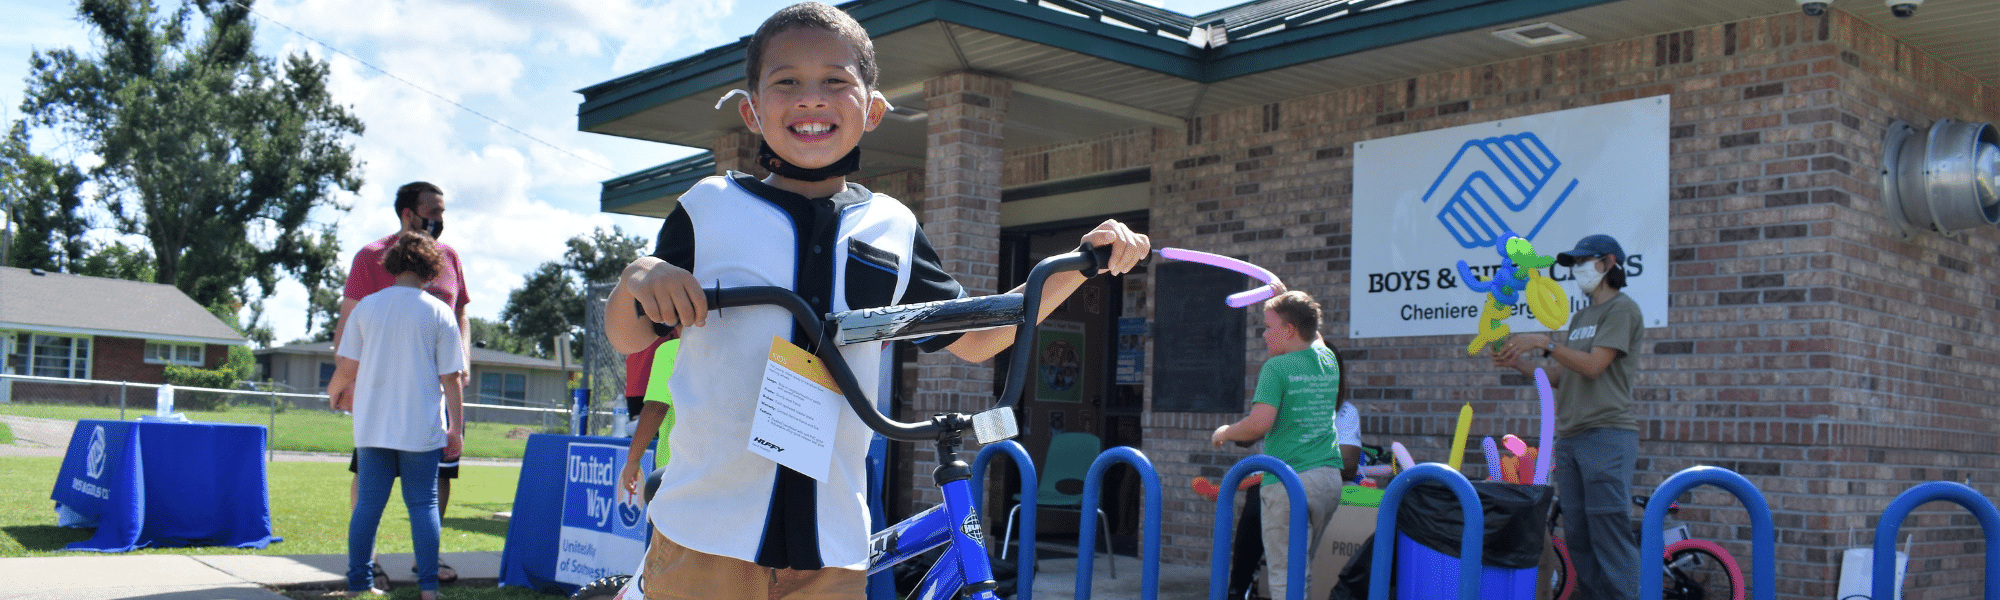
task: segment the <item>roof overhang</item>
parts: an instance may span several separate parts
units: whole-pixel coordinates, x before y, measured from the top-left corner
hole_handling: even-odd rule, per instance
[[[1002,137],[1008,150],[1038,147],[1138,128],[1182,128],[1187,117],[1535,55],[1799,10],[1794,0],[1265,0],[1190,18],[1114,0],[861,0],[843,5],[873,36],[882,73],[881,87],[894,105],[923,109],[922,82],[949,72],[985,72],[1012,82],[1014,91]],[[744,39],[703,53],[585,88],[579,111],[580,130],[707,149],[724,132],[743,129],[735,110],[715,110],[716,98],[742,85]],[[1928,2],[1913,19],[1896,19],[1880,1],[1836,2],[1832,9],[1849,12],[1990,85],[2000,85],[2000,53],[1992,52],[1991,31],[2000,25],[2000,2],[1952,1]],[[863,168],[856,178],[923,167],[925,122],[889,119],[863,139]],[[686,184],[651,178],[655,185],[604,190],[604,210],[629,214],[663,214]],[[1584,40],[1541,47],[1524,47],[1491,34],[1496,30],[1545,20],[1584,35]],[[1218,28],[1231,38],[1219,46],[1197,47],[1187,39]]]

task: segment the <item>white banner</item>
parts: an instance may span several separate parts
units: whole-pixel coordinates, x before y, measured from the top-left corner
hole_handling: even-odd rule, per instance
[[[1659,96],[1362,142],[1355,145],[1350,337],[1357,338],[1473,334],[1486,296],[1466,288],[1454,265],[1461,260],[1483,276],[1501,263],[1494,244],[1508,230],[1533,242],[1537,254],[1552,257],[1591,233],[1612,235],[1626,251],[1627,294],[1639,303],[1648,328],[1666,325],[1669,234],[1668,208],[1669,96]],[[1548,331],[1528,315],[1524,301],[1506,322],[1514,331]],[[1570,281],[1567,268],[1555,267],[1553,273],[1570,297],[1572,312],[1588,300]]]
[[[564,497],[555,580],[559,582],[579,586],[586,585],[601,577],[625,573],[644,556],[649,526],[645,518],[645,505],[637,495],[620,499],[615,487],[627,455],[627,447],[609,444],[571,442],[568,447],[565,466]],[[649,449],[642,457],[642,466],[654,462]]]

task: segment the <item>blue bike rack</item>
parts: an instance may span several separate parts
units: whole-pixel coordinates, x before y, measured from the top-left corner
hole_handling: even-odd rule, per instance
[[[1483,508],[1476,491],[1459,471],[1438,463],[1423,463],[1403,471],[1394,478],[1384,492],[1377,518],[1377,526],[1374,538],[1368,598],[1385,599],[1390,597],[1388,586],[1390,581],[1397,535],[1396,520],[1400,501],[1410,488],[1424,481],[1437,480],[1451,490],[1460,502],[1464,523],[1460,554],[1459,596],[1461,600],[1477,600],[1481,573],[1485,524]]]
[[[1230,554],[1229,544],[1233,536],[1235,491],[1244,479],[1257,470],[1267,472],[1279,478],[1286,491],[1290,506],[1290,532],[1309,532],[1307,503],[1302,484],[1293,468],[1271,455],[1257,454],[1241,460],[1228,471],[1219,487],[1213,545],[1211,553],[1211,578],[1210,600],[1224,600],[1228,581],[1227,564]],[[1288,580],[1287,600],[1303,600],[1306,593],[1305,577],[1308,564],[1306,535],[1288,535]],[[1245,507],[1251,511],[1257,507]]]
[[[1123,463],[1130,465],[1139,472],[1143,486],[1143,519],[1141,600],[1154,600],[1158,597],[1159,543],[1161,532],[1161,491],[1158,476],[1150,461],[1139,451],[1126,445],[1103,452],[1094,460],[1086,476],[1080,511],[1081,517],[1076,590],[1074,596],[1075,600],[1089,600],[1094,564],[1097,509],[1101,503],[1101,482],[1112,464]],[[1115,553],[1108,553],[1110,561],[1116,559]]]
[[[1978,520],[1984,533],[1986,542],[1986,577],[1984,597],[1988,600],[2000,600],[2000,553],[1994,550],[2000,547],[2000,511],[1996,511],[1995,505],[1968,486],[1952,482],[1928,482],[1909,489],[1891,502],[1878,525],[1875,536],[1872,592],[1873,598],[1889,600],[1896,598],[1894,541],[1901,525],[1912,511],[1922,504],[1938,500],[1950,501],[1968,509]]]
[[[1673,501],[1687,491],[1702,484],[1712,484],[1732,493],[1749,511],[1752,524],[1752,573],[1749,580],[1757,583],[1752,594],[1753,600],[1775,600],[1775,579],[1774,527],[1766,499],[1746,478],[1730,470],[1708,466],[1695,466],[1681,471],[1670,477],[1657,488],[1647,504],[1641,534],[1640,551],[1640,599],[1658,599],[1663,597],[1663,564],[1658,557],[1664,556],[1663,528],[1666,514]]]
[[[1025,449],[1014,440],[1003,440],[983,447],[977,454],[971,468],[972,478],[970,482],[972,496],[977,501],[983,500],[983,474],[988,463],[996,456],[1004,453],[1010,457],[1022,479],[1021,504],[1022,545],[1017,571],[1017,596],[1019,600],[1032,600],[1032,589],[1035,575],[1036,511],[1038,480],[1034,465]],[[998,542],[1004,545],[1007,541],[1002,539]]]

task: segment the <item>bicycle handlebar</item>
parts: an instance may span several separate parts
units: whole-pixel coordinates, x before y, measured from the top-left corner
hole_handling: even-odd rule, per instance
[[[935,415],[928,422],[910,423],[893,420],[871,404],[837,347],[861,342],[899,340],[1017,325],[1006,375],[1006,386],[999,402],[982,415],[1017,405],[1025,384],[1038,322],[1043,285],[1048,277],[1058,272],[1079,271],[1090,274],[1110,263],[1109,245],[1048,257],[1032,267],[1021,292],[908,305],[854,310],[818,316],[807,302],[790,289],[770,285],[705,289],[710,310],[768,304],[786,309],[825,365],[852,410],[869,428],[890,439],[900,441],[924,441],[948,430],[961,431],[973,424],[973,417],[955,413]],[[1241,272],[1269,283],[1277,279],[1267,271],[1249,263],[1212,254],[1167,248],[1160,250],[1164,258],[1195,261]],[[1231,295],[1229,305],[1239,307],[1274,295],[1269,285]]]
[[[942,413],[923,423],[909,423],[893,420],[869,403],[852,371],[829,338],[846,331],[842,343],[898,339],[1019,324],[1015,334],[1014,351],[1007,375],[1007,388],[996,408],[1010,408],[1018,400],[1036,327],[1025,315],[1038,315],[1042,287],[1049,275],[1064,271],[1093,272],[1109,263],[1109,247],[1099,247],[1090,252],[1077,251],[1044,259],[1031,270],[1023,292],[912,305],[854,310],[821,317],[794,291],[776,286],[753,286],[705,290],[711,310],[766,304],[786,309],[822,359],[853,412],[873,430],[890,439],[900,441],[923,441],[947,430],[962,430],[971,424],[967,415]]]

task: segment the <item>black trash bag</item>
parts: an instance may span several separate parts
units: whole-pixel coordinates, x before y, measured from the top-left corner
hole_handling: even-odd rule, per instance
[[[1552,486],[1511,484],[1498,481],[1482,480],[1471,482],[1481,502],[1485,524],[1482,563],[1487,566],[1511,569],[1536,568],[1539,564],[1547,538],[1547,516],[1554,497]],[[1411,487],[1403,498],[1397,514],[1397,530],[1424,546],[1450,557],[1459,558],[1464,521],[1457,496],[1441,482],[1426,481]]]
[[[1328,600],[1368,600],[1371,574],[1374,536],[1371,535],[1360,544],[1357,552],[1343,568],[1339,574],[1335,585],[1330,592]],[[1392,580],[1389,589],[1389,597],[1394,597],[1393,579],[1394,573],[1392,569],[1391,574]]]

